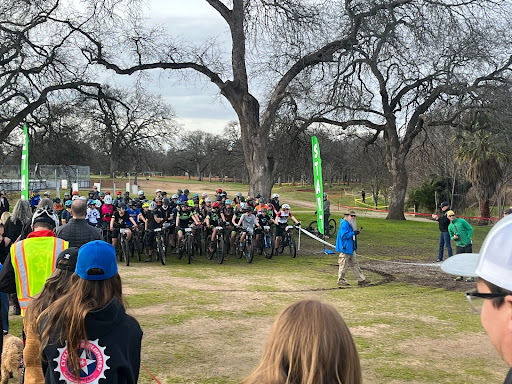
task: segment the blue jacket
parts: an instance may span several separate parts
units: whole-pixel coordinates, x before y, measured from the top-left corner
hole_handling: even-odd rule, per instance
[[[343,219],[341,219],[336,241],[336,251],[351,255],[357,248],[357,241],[354,232],[350,223]]]

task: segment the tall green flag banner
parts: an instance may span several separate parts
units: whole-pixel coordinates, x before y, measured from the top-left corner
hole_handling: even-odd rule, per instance
[[[313,166],[314,182],[315,192],[317,211],[317,217],[318,229],[321,234],[324,234],[324,225],[323,192],[323,188],[322,173],[320,151],[319,144],[316,136],[312,136],[312,148]]]
[[[28,132],[27,127],[25,124],[23,127],[24,134],[22,151],[21,164],[21,194],[22,198],[28,199],[29,178],[28,155]]]

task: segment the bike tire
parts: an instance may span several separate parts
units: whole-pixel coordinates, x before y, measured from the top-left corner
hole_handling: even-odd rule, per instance
[[[224,260],[224,239],[222,235],[221,233],[221,235],[217,237],[217,242],[216,247],[217,247],[216,251],[217,261],[219,264],[222,264]]]
[[[160,240],[157,244],[158,250],[159,255],[160,253],[160,260],[162,265],[165,265],[166,263],[166,259],[165,261],[166,255],[165,256],[166,248],[164,244],[163,245],[163,240],[161,237]]]
[[[336,228],[337,224],[336,220],[332,219],[329,219],[328,223],[329,225],[329,234],[330,236],[334,236],[336,233]]]
[[[254,244],[252,238],[249,238],[246,243],[246,257],[247,263],[252,263],[254,256]]]
[[[124,239],[124,241],[121,241],[121,244],[122,252],[126,267],[127,266],[129,266],[130,262],[130,257],[129,252],[127,239]]]
[[[269,234],[265,234],[263,238],[263,252],[265,256],[267,259],[271,259],[273,255],[273,245],[272,238]]]
[[[293,236],[294,235],[290,233],[288,236],[289,236],[289,240],[288,244],[291,257],[294,258],[296,257],[296,253],[297,253],[295,242]]]
[[[319,233],[317,221],[313,221],[308,225],[307,229],[310,233],[314,234],[318,234]]]
[[[187,241],[187,246],[188,264],[192,263],[191,262],[194,254],[194,249],[193,238],[192,236],[188,236]]]
[[[208,238],[208,244],[206,248],[206,255],[208,260],[214,259],[213,258],[213,257],[216,252],[216,246],[213,250],[213,252],[211,251],[210,250],[209,244],[211,240],[211,238]]]

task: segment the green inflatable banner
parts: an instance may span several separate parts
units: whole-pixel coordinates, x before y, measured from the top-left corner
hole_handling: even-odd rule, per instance
[[[312,136],[312,148],[313,166],[314,182],[315,192],[317,211],[317,217],[318,229],[321,234],[324,234],[324,223],[323,200],[323,191],[322,170],[321,165],[320,150],[318,141],[316,136]]]
[[[21,197],[28,200],[29,177],[28,156],[28,134],[27,127],[25,124],[23,127],[24,134],[22,151],[21,164]]]

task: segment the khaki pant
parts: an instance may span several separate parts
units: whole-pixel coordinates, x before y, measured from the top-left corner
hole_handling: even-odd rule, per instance
[[[365,276],[362,273],[356,258],[356,251],[352,255],[341,253],[339,255],[338,264],[339,262],[338,283],[345,283],[345,277],[348,267],[351,268],[354,275],[358,282],[361,282],[365,280]]]

